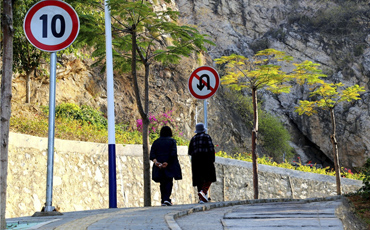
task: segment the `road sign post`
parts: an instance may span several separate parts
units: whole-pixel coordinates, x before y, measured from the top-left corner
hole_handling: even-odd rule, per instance
[[[56,78],[56,71],[57,57],[56,52],[64,49],[71,45],[77,37],[78,35],[80,25],[78,16],[74,9],[68,4],[62,1],[56,0],[45,0],[37,3],[30,8],[24,19],[23,28],[28,41],[37,48],[44,51],[51,52],[50,69],[49,109],[48,145],[47,173],[46,194],[46,201],[44,209],[43,209],[46,213],[55,211],[55,207],[52,206],[53,174],[54,152],[55,120],[55,100]]]
[[[207,66],[202,66],[193,71],[188,81],[188,89],[192,96],[200,100],[204,100],[203,104],[204,120],[204,124],[206,129],[208,126],[207,117],[208,113],[207,108],[207,99],[213,96],[217,92],[220,82],[219,76],[217,72],[214,68]]]
[[[48,137],[48,147],[47,170],[47,176],[46,197],[46,201],[44,209],[45,212],[51,212],[55,210],[55,207],[52,206],[52,202],[53,180],[53,174],[54,152],[54,147],[55,125],[55,102],[56,80],[56,52],[51,52],[50,69],[50,73],[49,96],[49,114]]]
[[[205,99],[203,103],[204,117],[204,125],[207,131],[208,129],[208,125],[207,114],[208,116],[207,112],[208,114],[207,105],[207,99]]]
[[[115,134],[115,126],[114,103],[114,89],[113,66],[112,43],[111,20],[110,11],[106,0],[105,1],[105,24],[106,46],[106,60],[107,82],[107,101],[108,107],[107,111],[108,117],[108,147],[109,185],[109,208],[117,208],[117,193],[116,170],[116,157]]]

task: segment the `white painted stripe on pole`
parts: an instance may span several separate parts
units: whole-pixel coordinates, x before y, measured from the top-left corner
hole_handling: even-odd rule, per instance
[[[108,144],[115,144],[115,125],[114,102],[114,91],[113,68],[112,44],[112,42],[111,21],[110,12],[107,4],[107,0],[105,0],[105,24],[106,46],[106,61],[107,83],[107,94],[108,108],[107,112],[108,120]]]

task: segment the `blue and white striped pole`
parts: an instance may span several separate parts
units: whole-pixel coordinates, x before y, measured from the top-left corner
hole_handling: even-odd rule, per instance
[[[106,61],[107,83],[107,95],[108,107],[107,111],[108,119],[108,148],[109,182],[109,208],[117,208],[117,193],[116,170],[116,158],[115,135],[115,125],[114,102],[114,91],[113,68],[112,41],[111,20],[109,8],[107,4],[107,0],[105,0],[105,24],[106,46]]]

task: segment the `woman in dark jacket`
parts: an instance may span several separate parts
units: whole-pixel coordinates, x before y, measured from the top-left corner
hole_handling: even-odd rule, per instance
[[[160,183],[161,199],[162,206],[170,206],[172,205],[170,197],[172,192],[173,182],[173,177],[176,180],[182,180],[182,175],[180,165],[178,160],[177,151],[177,146],[176,141],[172,137],[172,131],[170,127],[164,125],[160,132],[160,137],[152,143],[150,154],[150,158],[153,162],[152,175],[152,180]]]
[[[215,161],[215,152],[213,143],[211,138],[206,132],[207,130],[202,123],[198,123],[196,126],[195,136],[191,140],[189,145],[188,154],[191,155],[193,186],[197,187],[199,199],[200,199],[199,203],[204,203],[209,201],[210,199],[208,196],[208,191],[212,183],[216,181],[216,175],[214,163]]]

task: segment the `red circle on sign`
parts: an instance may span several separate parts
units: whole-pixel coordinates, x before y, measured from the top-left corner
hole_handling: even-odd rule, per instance
[[[219,82],[220,82],[218,73],[217,72],[214,68],[207,66],[202,66],[193,71],[188,81],[188,86],[189,90],[193,97],[203,100],[211,97],[215,94],[219,86]],[[205,95],[201,95],[199,94],[199,90],[194,88],[193,89],[194,85],[192,84],[194,80],[198,81],[201,85],[208,86],[205,82],[201,82],[202,78],[197,74],[201,74],[199,73],[203,73],[202,75],[208,75],[209,79],[211,77],[210,82],[206,82],[209,83],[211,82],[215,83],[211,85],[208,87],[210,88],[209,93]],[[212,80],[211,76],[212,77],[214,78]]]
[[[28,11],[25,17],[23,26],[25,34],[30,43],[39,49],[44,51],[53,52],[65,49],[72,44],[77,37],[79,30],[79,19],[77,14],[73,8],[68,4],[64,2],[57,0],[46,0],[37,3]],[[32,32],[31,27],[31,22],[34,15],[45,6],[54,6],[59,7],[66,11],[71,18],[72,22],[72,29],[70,35],[62,42],[58,44],[54,45],[48,45],[41,42],[36,39]]]

